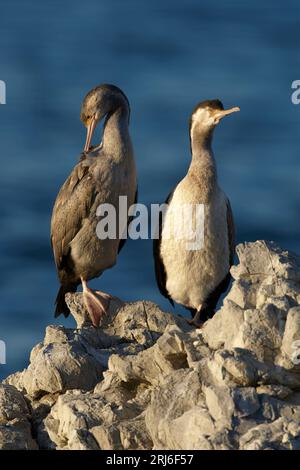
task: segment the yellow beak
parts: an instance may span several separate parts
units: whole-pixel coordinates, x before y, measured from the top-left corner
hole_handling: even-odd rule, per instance
[[[87,128],[87,135],[85,144],[84,148],[84,152],[88,152],[91,142],[94,131],[96,127],[96,120],[95,116],[93,116]]]
[[[239,107],[234,107],[226,110],[219,110],[215,113],[214,118],[215,116],[216,123],[217,123],[224,117],[235,112],[241,111]]]

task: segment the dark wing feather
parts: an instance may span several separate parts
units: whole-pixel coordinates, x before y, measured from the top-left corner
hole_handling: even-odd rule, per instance
[[[55,262],[60,280],[65,283],[76,279],[71,279],[75,274],[73,271],[72,261],[69,256],[70,248],[70,244],[73,239],[80,230],[83,222],[89,214],[97,193],[97,189],[94,180],[93,176],[90,170],[92,163],[86,159],[78,163],[59,191],[53,210],[51,222],[51,242],[53,250]]]
[[[127,238],[123,238],[125,239],[121,239],[118,248],[118,253],[120,253],[120,252],[124,246],[127,240]],[[128,234],[128,228],[130,224],[134,217],[133,216],[129,216],[131,217],[128,217],[127,226],[127,236]],[[137,187],[135,195],[135,199],[134,204],[137,204],[138,198],[138,189]]]
[[[153,252],[155,271],[156,279],[159,290],[162,295],[168,299],[174,308],[174,303],[168,292],[166,288],[166,273],[162,258],[160,252],[161,241],[162,227],[163,222],[162,218],[162,214],[160,214],[159,221],[158,234],[158,238],[153,240]],[[167,204],[169,203],[172,197],[174,191],[172,191],[165,202]]]
[[[231,205],[229,199],[227,199],[227,223],[228,233],[229,249],[230,257],[229,255],[229,260],[230,266],[232,266],[234,262],[235,251],[235,247],[236,241],[234,220]]]

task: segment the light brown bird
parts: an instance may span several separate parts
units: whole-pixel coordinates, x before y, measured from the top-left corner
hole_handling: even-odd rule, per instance
[[[159,238],[154,241],[154,257],[156,277],[160,292],[173,303],[175,301],[190,310],[193,316],[192,323],[198,326],[213,313],[220,296],[228,287],[230,280],[229,268],[233,263],[235,242],[233,216],[229,200],[220,187],[218,182],[216,164],[211,145],[212,141],[213,131],[222,118],[240,109],[237,107],[225,110],[220,100],[208,100],[198,104],[192,114],[190,122],[190,136],[192,159],[187,175],[182,179],[167,199],[168,207],[165,214],[164,220],[159,229]],[[186,237],[177,237],[170,229],[176,223],[180,222],[183,213],[181,208],[188,204],[195,209],[198,204],[203,206],[203,243],[194,249],[190,249],[190,240]],[[197,228],[202,231],[202,226]],[[196,217],[194,212],[193,221]]]
[[[96,227],[99,219],[95,213],[99,205],[109,203],[116,208],[117,234],[122,233],[126,230],[126,218],[124,227],[118,227],[119,213],[118,215],[119,196],[126,196],[129,208],[137,199],[137,180],[133,149],[129,133],[129,123],[130,107],[127,97],[120,89],[112,85],[100,85],[89,92],[84,99],[81,110],[81,120],[87,128],[87,138],[81,160],[75,167],[59,191],[53,210],[51,224],[51,239],[57,271],[61,286],[57,295],[55,316],[62,314],[68,317],[69,311],[65,301],[65,293],[77,291],[78,284],[82,283],[84,301],[94,326],[98,326],[101,316],[106,312],[111,295],[99,291],[94,291],[87,286],[88,281],[100,275],[116,263],[118,253],[125,243],[125,239],[118,236],[114,239],[99,239],[96,233]],[[90,147],[93,134],[97,124],[106,116],[103,130],[102,143],[95,148]]]

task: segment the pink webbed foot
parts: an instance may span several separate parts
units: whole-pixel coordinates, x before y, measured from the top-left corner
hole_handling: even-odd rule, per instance
[[[112,297],[110,295],[100,291],[95,291],[88,287],[86,281],[82,280],[83,292],[83,297],[84,303],[88,311],[91,320],[94,327],[98,327],[101,320],[103,316],[107,314],[107,309],[108,311],[110,301]]]

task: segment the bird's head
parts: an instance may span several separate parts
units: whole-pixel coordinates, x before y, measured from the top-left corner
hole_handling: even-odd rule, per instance
[[[235,107],[228,109],[224,109],[222,102],[217,99],[212,100],[207,100],[199,103],[195,108],[191,116],[190,121],[190,133],[191,137],[195,130],[200,134],[210,134],[223,117],[224,117],[235,112],[240,111],[240,107]]]
[[[105,116],[115,111],[121,107],[127,110],[129,116],[129,103],[125,94],[116,86],[107,84],[103,84],[91,90],[84,98],[81,109],[80,118],[87,129],[87,135],[84,150],[86,153],[90,148],[91,142],[94,131],[97,125],[103,118]]]

